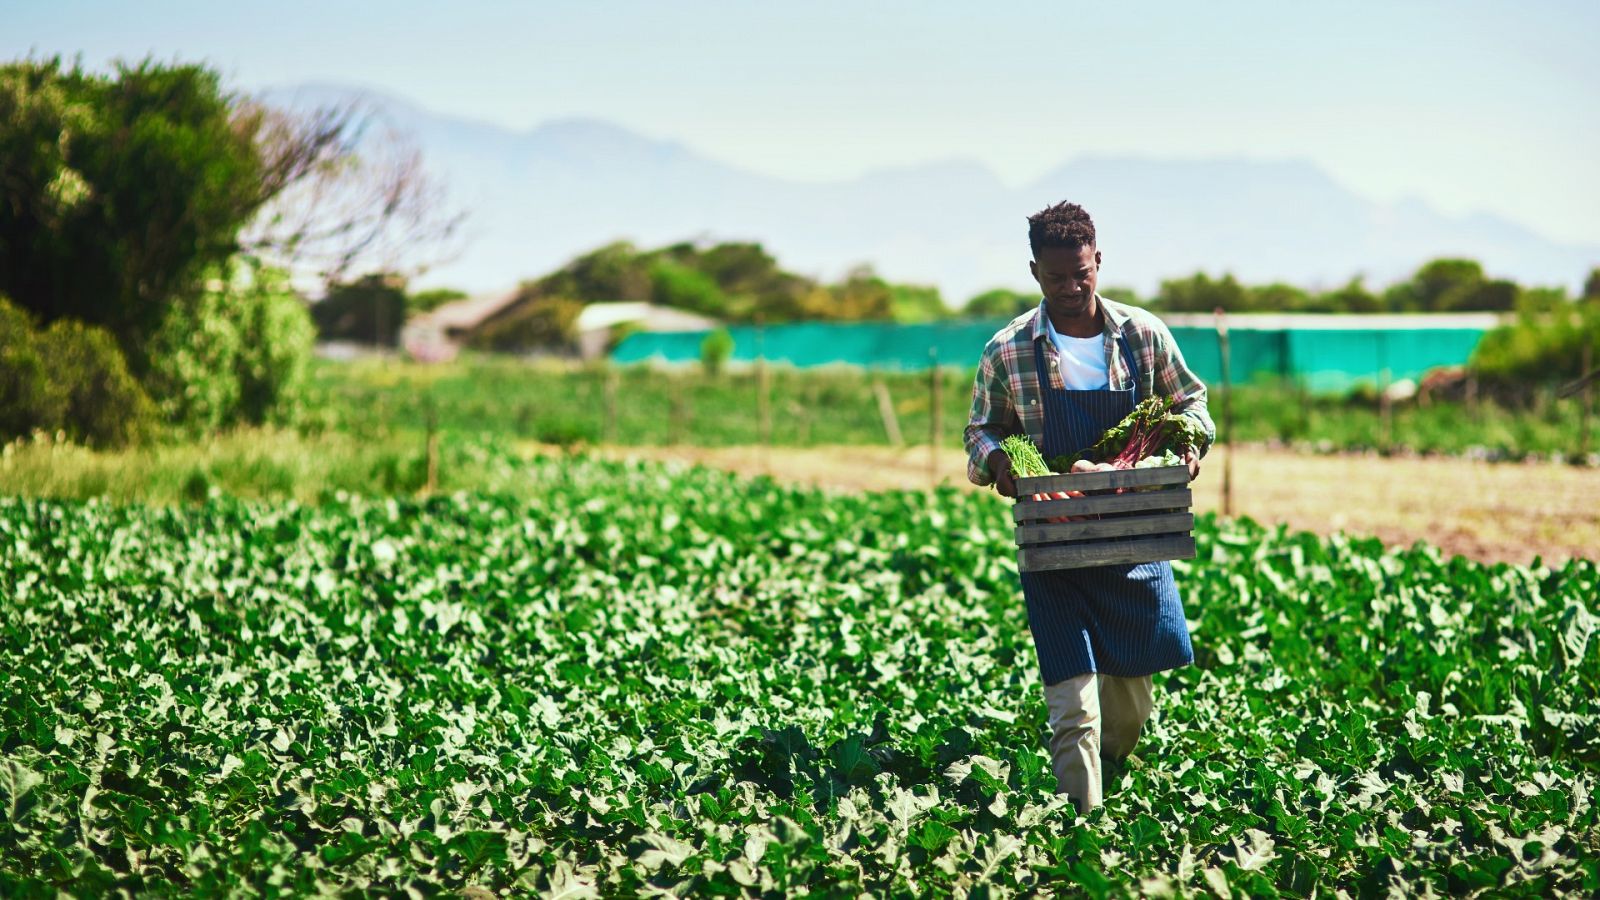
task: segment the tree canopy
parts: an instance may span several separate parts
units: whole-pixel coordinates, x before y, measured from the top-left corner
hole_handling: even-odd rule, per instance
[[[238,234],[265,201],[263,161],[255,150],[253,122],[237,119],[215,73],[197,65],[117,64],[111,77],[64,67],[59,60],[26,61],[0,66],[0,216],[0,289],[46,324],[67,317],[107,327],[129,351],[157,328],[171,298],[193,287],[200,272],[236,252]]]

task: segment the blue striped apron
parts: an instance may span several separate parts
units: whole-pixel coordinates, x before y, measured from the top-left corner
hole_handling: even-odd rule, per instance
[[[1022,588],[1043,682],[1048,685],[1089,672],[1133,678],[1190,664],[1193,658],[1184,612],[1169,561],[1021,573]],[[1046,458],[1077,453],[1097,443],[1107,429],[1121,421],[1136,405],[1136,389],[1067,390],[1055,388],[1046,367],[1042,340],[1034,342],[1034,359],[1044,406],[1042,455]],[[1119,336],[1120,347],[1135,386],[1139,385],[1138,371],[1126,338]]]

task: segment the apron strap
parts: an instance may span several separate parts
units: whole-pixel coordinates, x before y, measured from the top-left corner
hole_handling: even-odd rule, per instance
[[[1140,394],[1142,384],[1133,354],[1125,334],[1119,334],[1118,340],[1124,360],[1132,380],[1136,403],[1144,399]]]

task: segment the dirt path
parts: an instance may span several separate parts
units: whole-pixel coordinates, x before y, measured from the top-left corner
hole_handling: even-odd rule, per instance
[[[1338,531],[1375,536],[1394,546],[1424,540],[1452,553],[1483,561],[1528,563],[1536,554],[1553,563],[1575,557],[1600,558],[1600,470],[1549,464],[1494,464],[1461,459],[1388,459],[1355,455],[1320,456],[1256,447],[1233,450],[1234,511],[1265,523],[1287,523],[1290,527],[1326,534]],[[849,490],[925,487],[933,483],[927,448],[898,451],[885,447],[770,448],[764,456],[760,448],[616,447],[599,451],[614,457],[693,462],[750,475],[768,473],[783,480]],[[1194,487],[1198,510],[1216,510],[1221,506],[1222,450],[1210,455]],[[963,454],[953,450],[938,454],[939,481],[968,487]]]

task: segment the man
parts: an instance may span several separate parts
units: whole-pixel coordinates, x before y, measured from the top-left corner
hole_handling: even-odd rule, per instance
[[[1016,484],[1000,442],[1011,434],[1028,433],[1046,458],[1076,453],[1094,444],[1140,400],[1157,395],[1175,398],[1175,410],[1202,426],[1208,447],[1216,432],[1206,408],[1206,389],[1188,368],[1166,325],[1147,311],[1099,298],[1096,289],[1101,257],[1092,220],[1080,206],[1063,202],[1029,217],[1030,269],[1042,292],[1041,304],[1003,327],[984,348],[975,383],[971,415],[965,434],[971,481],[994,486],[1002,496],[1016,497]],[[1152,674],[1191,663],[1194,657],[1170,562],[1022,573],[1021,581],[1049,713],[1051,755],[1058,791],[1069,794],[1083,814],[1102,803],[1102,756],[1118,763],[1130,753],[1152,708]],[[1186,458],[1192,480],[1198,473],[1203,446]]]

